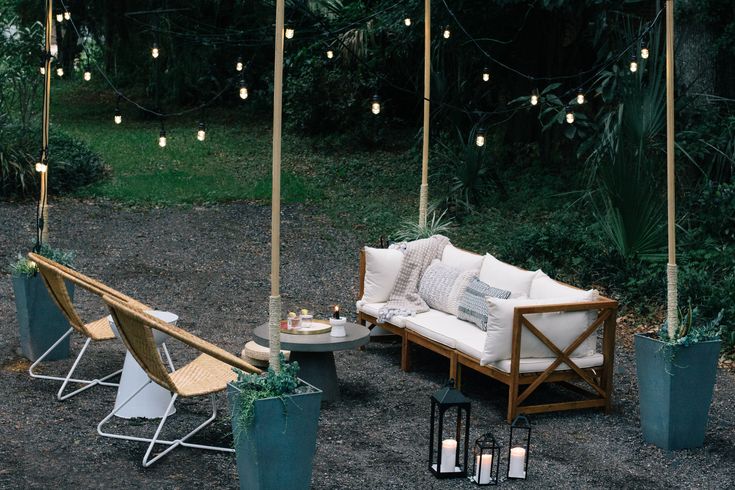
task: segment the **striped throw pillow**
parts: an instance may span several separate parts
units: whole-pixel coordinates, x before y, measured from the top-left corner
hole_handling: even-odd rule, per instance
[[[493,287],[474,277],[469,283],[464,293],[460,295],[458,309],[458,318],[472,323],[482,330],[486,332],[489,309],[486,297],[493,297],[503,299],[507,299],[511,296],[511,291],[501,289]]]

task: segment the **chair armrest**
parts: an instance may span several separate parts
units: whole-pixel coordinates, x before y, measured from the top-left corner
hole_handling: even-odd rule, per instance
[[[359,250],[359,272],[358,295],[357,300],[359,301],[364,295],[364,284],[366,269],[366,260],[365,251],[364,247]]]

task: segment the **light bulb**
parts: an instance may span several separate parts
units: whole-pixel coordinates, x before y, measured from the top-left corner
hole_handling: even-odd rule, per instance
[[[249,95],[247,87],[243,86],[239,89],[239,94],[240,98],[244,100],[248,98]]]
[[[576,99],[577,104],[581,105],[585,103],[585,97],[584,92],[580,89],[579,89],[577,94]]]
[[[161,130],[158,141],[159,147],[163,148],[166,147],[167,141],[166,134],[165,130]]]
[[[43,66],[42,64],[39,68],[39,70],[41,75],[45,75],[46,72],[44,64]]]
[[[648,59],[650,54],[648,47],[645,47],[645,46],[641,48],[641,58],[644,59]]]
[[[380,98],[378,95],[374,95],[371,101],[371,112],[375,115],[376,115],[380,114],[381,110],[381,105]]]
[[[575,119],[575,117],[573,112],[571,109],[567,108],[566,113],[566,122],[570,124],[574,123]]]
[[[486,67],[483,71],[482,76],[482,80],[485,82],[489,81],[490,77],[489,69],[487,68]]]
[[[58,52],[58,45],[54,43],[50,45],[50,49],[49,52],[51,56],[57,56]]]
[[[59,23],[63,21],[64,20],[64,16],[63,13],[57,13],[56,15],[56,19]]]
[[[332,51],[331,49],[326,51],[326,55],[328,59],[333,59],[334,55],[333,49]]]
[[[151,50],[151,54],[154,59],[159,57],[159,49],[156,43],[154,43]]]
[[[206,128],[204,122],[200,122],[198,127],[197,136],[197,140],[200,141],[204,141],[206,138]]]
[[[47,166],[45,163],[41,162],[37,162],[35,165],[35,170],[40,173],[43,173],[47,171]]]
[[[449,39],[451,35],[451,31],[450,31],[449,27],[445,27],[443,31],[443,35],[444,39]]]
[[[632,73],[635,73],[638,69],[638,64],[637,59],[634,54],[634,56],[631,59],[629,68]]]
[[[85,81],[90,81],[91,79],[91,73],[88,67],[84,72],[83,77]]]
[[[295,33],[294,29],[290,27],[286,27],[285,30],[285,36],[287,39],[291,39],[293,38]]]
[[[114,120],[115,124],[121,124],[122,120],[122,115],[119,109],[116,109],[114,115]]]
[[[409,19],[408,17],[403,20],[405,26],[411,26],[412,22],[410,17]]]
[[[63,18],[68,21],[69,20],[71,19],[71,13],[67,10],[65,10],[63,14]]]
[[[530,102],[532,106],[536,106],[537,105],[539,101],[539,97],[538,94],[534,93],[533,93],[530,98]]]
[[[477,131],[475,140],[476,146],[481,147],[485,145],[486,140],[485,133],[483,129],[481,129]]]
[[[64,71],[63,67],[58,67],[56,70],[56,72],[59,77],[63,77],[64,73]]]
[[[242,58],[238,58],[236,65],[236,71],[240,72],[241,71],[243,70],[243,63]]]

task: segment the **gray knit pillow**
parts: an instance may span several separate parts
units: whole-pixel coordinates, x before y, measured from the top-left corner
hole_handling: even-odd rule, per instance
[[[436,258],[432,263],[424,272],[419,285],[419,294],[430,308],[442,311],[456,316],[458,315],[459,299],[469,283],[477,274],[473,271],[462,271],[446,265]]]
[[[492,297],[503,299],[508,299],[512,292],[490,286],[474,277],[469,283],[464,293],[460,295],[457,318],[473,323],[483,331],[487,331],[487,322],[489,310],[489,306],[485,298]]]

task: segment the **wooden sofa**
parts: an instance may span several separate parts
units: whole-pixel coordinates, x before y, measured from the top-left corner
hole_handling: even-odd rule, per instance
[[[401,369],[408,372],[411,367],[410,356],[412,343],[425,348],[449,359],[449,377],[456,380],[457,386],[461,386],[462,368],[467,367],[508,385],[508,398],[507,421],[511,421],[518,415],[587,408],[603,408],[607,414],[610,410],[613,388],[613,371],[617,302],[601,295],[595,301],[587,302],[516,307],[514,311],[512,330],[511,358],[499,365],[482,365],[478,358],[423,335],[408,325],[404,326],[391,323],[378,323],[376,311],[365,311],[358,305],[357,321],[372,328],[377,326],[401,338]],[[563,351],[533,325],[527,316],[538,313],[584,311],[596,310],[596,320]],[[520,356],[522,335],[533,335],[555,354],[554,360],[535,371]],[[550,403],[530,404],[528,398],[544,383],[554,383],[576,394],[576,399]],[[590,362],[593,366],[580,366],[579,358],[570,358],[571,354],[586,338],[599,330],[602,330],[601,351]],[[366,268],[365,249],[360,250],[359,284],[359,299],[363,298]]]

